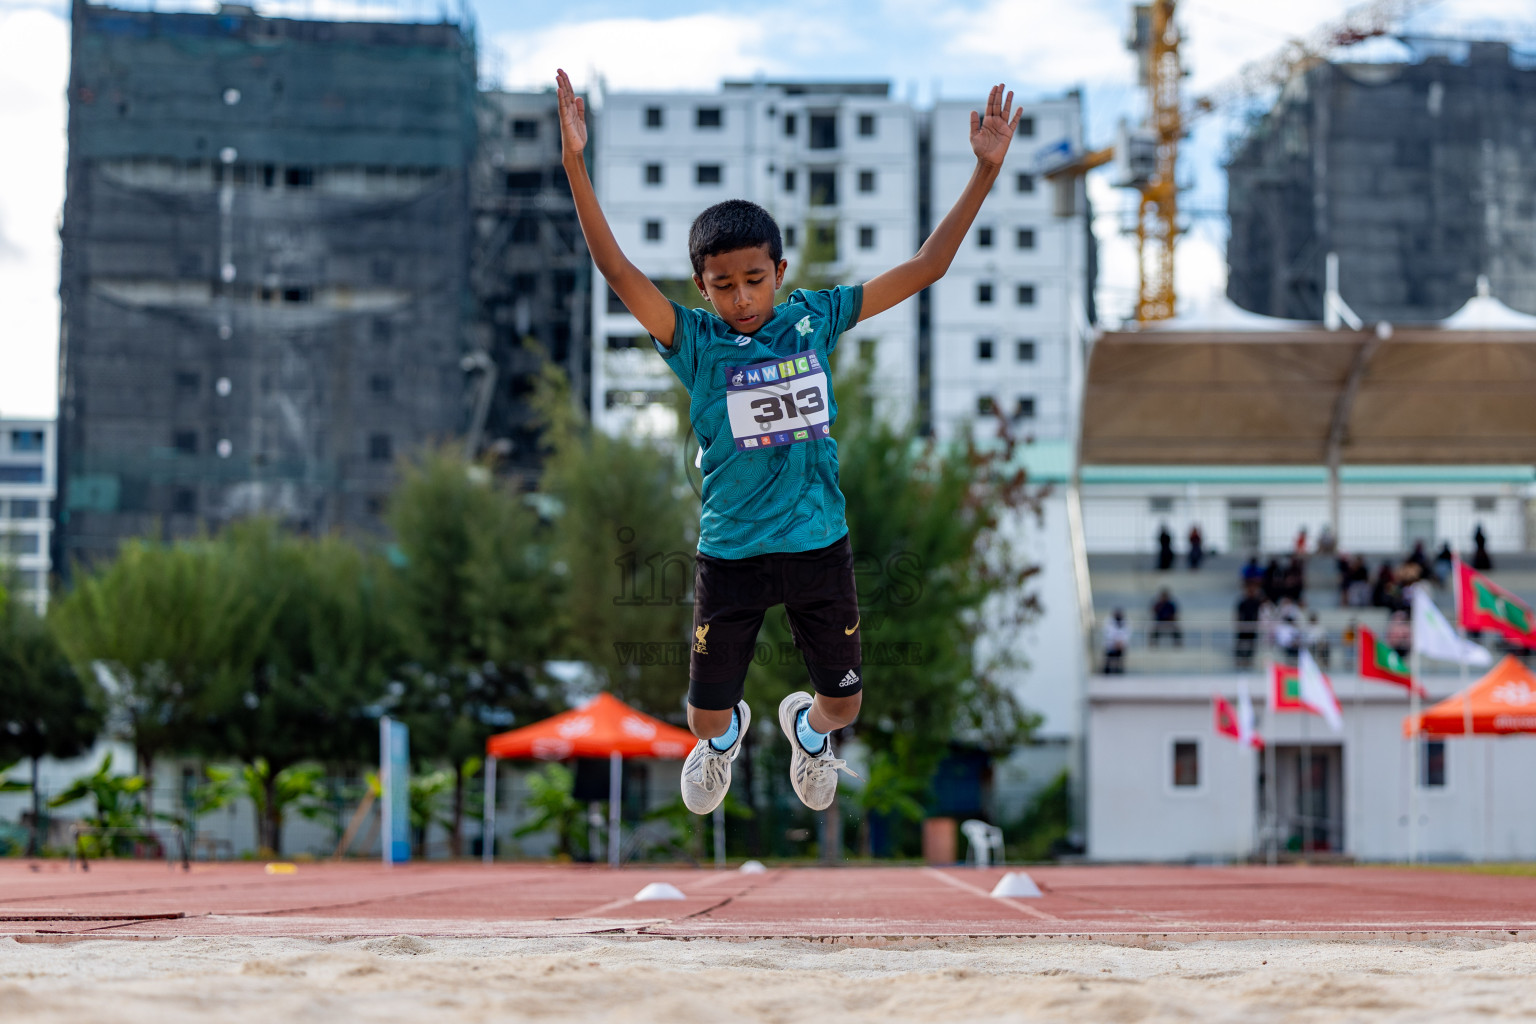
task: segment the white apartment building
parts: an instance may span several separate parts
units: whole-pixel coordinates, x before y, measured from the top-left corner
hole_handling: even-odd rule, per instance
[[[30,602],[41,614],[47,605],[52,531],[52,506],[56,492],[56,458],[55,421],[51,419],[0,418],[0,561],[17,575],[20,598]]]
[[[834,254],[826,275],[839,282],[859,283],[910,256],[919,245],[917,127],[912,106],[889,98],[887,83],[758,82],[725,84],[717,93],[610,93],[602,98],[593,133],[592,175],[601,204],[625,253],[672,297],[687,304],[703,305],[691,282],[687,235],[693,220],[705,207],[732,197],[763,204],[781,225],[791,280],[801,271],[797,261],[815,232],[816,249]],[[592,404],[594,422],[602,429],[669,437],[677,423],[665,397],[675,381],[636,322],[594,274]],[[873,359],[876,398],[883,413],[899,420],[915,412],[917,391],[917,303],[906,303],[862,323],[844,338],[839,351]]]

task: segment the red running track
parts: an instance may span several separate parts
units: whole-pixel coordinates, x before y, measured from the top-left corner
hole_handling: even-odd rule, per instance
[[[791,937],[878,944],[909,939],[1018,936],[1182,941],[1218,937],[1419,937],[1454,933],[1536,938],[1536,879],[1373,867],[1048,866],[1028,869],[1044,896],[1032,899],[994,899],[988,892],[1005,870],[913,867],[775,868],[754,876],[732,871],[636,868],[617,872],[585,866],[426,864],[386,868],[368,863],[302,864],[290,875],[268,875],[261,864],[195,864],[189,873],[149,863],[95,862],[87,873],[56,862],[0,861],[0,934],[38,941],[223,935],[336,938],[377,935],[540,937],[583,935],[741,939]],[[637,902],[632,898],[649,882],[671,883],[686,895],[682,901]]]

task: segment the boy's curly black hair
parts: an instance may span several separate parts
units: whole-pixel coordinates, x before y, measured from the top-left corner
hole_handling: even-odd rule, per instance
[[[783,257],[782,235],[778,226],[770,214],[758,204],[743,199],[732,199],[711,206],[698,215],[691,227],[689,237],[689,255],[695,274],[702,276],[705,257],[765,245],[775,267]]]

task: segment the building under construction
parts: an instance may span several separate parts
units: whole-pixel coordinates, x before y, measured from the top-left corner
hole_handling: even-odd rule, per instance
[[[1487,275],[1494,295],[1515,309],[1536,314],[1536,97],[1536,61],[1514,58],[1508,45],[1489,42],[1418,43],[1422,58],[1411,64],[1321,64],[1289,82],[1278,102],[1237,146],[1229,167],[1229,297],[1246,309],[1273,316],[1317,320],[1323,316],[1326,255],[1338,253],[1340,295],[1364,320],[1420,321],[1447,317],[1475,293],[1478,276]]]
[[[146,13],[77,3],[74,7],[68,133],[69,161],[63,230],[58,565],[111,553],[125,536],[181,536],[251,513],[271,514],[300,530],[367,529],[378,524],[397,456],[425,442],[461,433],[469,419],[463,366],[474,308],[469,280],[469,172],[475,141],[476,76],[474,42],[460,25],[314,22],[260,17],[249,8],[223,5],[216,14]]]

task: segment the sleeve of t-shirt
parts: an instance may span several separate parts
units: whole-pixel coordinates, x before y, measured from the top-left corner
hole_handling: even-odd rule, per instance
[[[790,301],[799,303],[810,309],[813,315],[825,316],[833,326],[827,346],[828,353],[834,352],[841,335],[857,323],[862,305],[862,285],[840,285],[829,289],[813,291],[797,290],[790,295]]]
[[[675,322],[672,343],[669,347],[652,336],[654,346],[686,388],[691,390],[696,372],[699,341],[703,331],[702,319],[705,314],[704,310],[688,309],[675,302],[670,303],[674,312]]]

